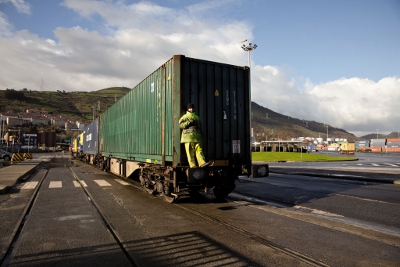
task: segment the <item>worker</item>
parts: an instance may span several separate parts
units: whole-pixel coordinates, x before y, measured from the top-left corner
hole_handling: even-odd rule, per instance
[[[179,120],[179,124],[181,129],[183,129],[181,139],[181,143],[185,143],[185,148],[190,168],[196,167],[196,158],[199,167],[205,167],[209,165],[209,162],[206,163],[201,144],[202,140],[202,135],[201,122],[199,117],[195,113],[193,104],[189,103],[187,106],[187,112]]]

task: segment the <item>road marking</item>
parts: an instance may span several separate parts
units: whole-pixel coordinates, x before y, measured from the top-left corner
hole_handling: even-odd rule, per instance
[[[394,164],[386,163],[385,163],[383,164],[395,167],[400,167]]]
[[[51,181],[49,185],[49,188],[61,188],[62,186],[62,181]]]
[[[314,214],[326,216],[331,217],[338,217],[342,218],[345,216],[337,214],[336,214],[321,210],[310,208],[298,205],[293,206],[294,209],[301,211],[309,212]]]
[[[24,190],[29,189],[33,189],[37,186],[38,182],[28,182],[20,189]]]
[[[375,166],[381,166],[378,164],[373,163],[372,165]]]
[[[356,199],[364,201],[366,201],[379,203],[390,204],[394,204],[392,203],[378,200],[363,198],[354,196],[339,194],[335,194],[335,195],[349,198]]]
[[[129,185],[131,184],[127,182],[120,179],[114,179],[115,181],[123,185]]]
[[[111,184],[110,184],[104,180],[94,180],[94,182],[95,182],[100,186],[111,186]]]

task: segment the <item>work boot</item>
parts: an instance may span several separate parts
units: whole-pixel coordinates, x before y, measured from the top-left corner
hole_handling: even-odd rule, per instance
[[[211,163],[209,162],[207,162],[203,164],[200,166],[202,168],[207,166]]]

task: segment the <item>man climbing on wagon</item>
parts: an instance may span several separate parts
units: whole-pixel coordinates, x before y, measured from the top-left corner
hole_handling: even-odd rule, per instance
[[[185,148],[190,168],[196,167],[196,159],[200,167],[205,167],[209,165],[209,162],[206,163],[201,144],[202,140],[202,135],[201,122],[199,117],[195,113],[193,104],[189,103],[187,106],[187,112],[180,118],[179,123],[181,129],[183,129],[181,139],[181,143],[185,143]]]

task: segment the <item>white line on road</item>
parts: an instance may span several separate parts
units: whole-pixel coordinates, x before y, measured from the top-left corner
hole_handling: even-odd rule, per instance
[[[100,186],[111,186],[111,184],[110,184],[104,180],[94,180],[94,182],[95,182]]]
[[[127,182],[120,179],[114,179],[115,181],[123,185],[129,185],[131,184]]]
[[[24,190],[29,189],[33,189],[37,186],[38,182],[28,182],[20,189]]]
[[[398,165],[387,163],[384,164],[387,165],[395,167],[400,167]]]
[[[61,188],[62,186],[62,181],[51,181],[49,185],[49,188]]]
[[[340,194],[334,194],[338,196],[345,197],[355,199],[361,200],[364,201],[374,202],[378,203],[391,204],[393,204],[388,202],[378,200],[363,198],[355,196],[346,195]]]

